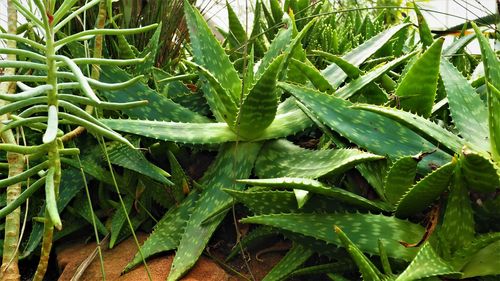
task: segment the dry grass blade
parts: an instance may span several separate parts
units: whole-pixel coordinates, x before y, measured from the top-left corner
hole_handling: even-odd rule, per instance
[[[109,234],[104,237],[104,238],[96,247],[92,252],[78,267],[75,272],[75,273],[70,280],[71,281],[78,281],[83,275],[85,271],[90,265],[98,254],[98,248],[103,246],[104,244],[108,242],[109,238]]]

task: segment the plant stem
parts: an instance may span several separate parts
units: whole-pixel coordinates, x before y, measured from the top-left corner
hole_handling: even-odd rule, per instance
[[[17,208],[6,216],[5,229],[2,263],[0,275],[1,280],[19,280],[20,276],[19,272],[17,247],[19,243],[20,216],[21,212],[21,208]],[[13,177],[23,172],[24,166],[24,156],[20,154],[9,152],[7,154],[9,169],[8,177]],[[17,28],[17,12],[13,2],[8,0],[8,33],[12,34],[16,34]],[[21,183],[11,185],[7,189],[7,205],[18,198],[21,192]],[[18,144],[12,130],[7,130],[1,134],[2,142],[10,144]],[[0,93],[14,94],[16,85],[15,82],[5,82],[0,84]],[[14,75],[16,70],[12,68],[6,68],[3,75]],[[12,40],[7,40],[7,47],[16,49],[16,42]],[[7,60],[16,61],[16,54],[9,54]],[[1,121],[8,119],[8,114],[0,116]],[[0,100],[0,107],[4,106],[6,102]],[[3,126],[0,122],[0,128]]]
[[[57,94],[58,90],[57,79],[57,68],[55,56],[55,39],[53,27],[47,15],[52,15],[53,11],[49,6],[44,7],[40,2],[39,10],[41,9],[45,32],[47,65],[48,69],[47,76],[47,84],[52,86],[50,91],[47,94],[47,106],[55,106],[56,110],[58,110],[58,99]],[[42,280],[47,270],[49,258],[52,246],[54,224],[49,215],[46,207],[45,214],[43,239],[40,259],[33,280],[38,281]],[[59,188],[61,177],[61,164],[59,154],[59,146],[62,146],[62,142],[56,138],[48,143],[49,148],[48,149],[49,169],[54,169],[53,180],[54,184],[53,186],[56,198],[58,197]],[[45,15],[42,8],[45,8]]]

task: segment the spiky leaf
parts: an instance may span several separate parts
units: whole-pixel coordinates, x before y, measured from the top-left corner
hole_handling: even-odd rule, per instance
[[[500,167],[498,166],[498,162],[494,162],[488,154],[476,152],[466,147],[462,151],[462,159],[461,163],[464,180],[468,183],[468,187],[474,190],[482,192],[493,192],[500,187]]]
[[[218,213],[225,214],[226,205],[231,203],[232,197],[221,190],[224,188],[232,188],[236,190],[244,188],[242,184],[234,184],[234,180],[238,178],[245,178],[249,176],[253,166],[257,153],[261,146],[259,143],[242,143],[238,144],[227,144],[222,147],[215,161],[210,167],[200,182],[206,187],[196,204],[195,209],[190,217],[183,234],[169,275],[168,280],[177,280],[189,270],[196,262],[202,253],[212,234],[224,217],[223,215],[213,218],[208,222],[202,224],[210,214]]]
[[[358,150],[352,149],[320,150],[313,151],[301,148],[285,140],[277,140],[266,144],[263,148],[257,159],[255,171],[258,176],[262,178],[283,177],[294,177],[317,178],[332,173],[339,173],[365,161],[382,159],[383,157]]]
[[[409,26],[409,24],[402,24],[390,28],[380,33],[357,47],[344,56],[342,58],[350,63],[355,66],[360,66],[364,61],[370,57],[375,53],[381,48],[396,34],[401,30]],[[323,76],[328,80],[333,89],[335,89],[348,77],[343,70],[335,64],[332,64],[326,68],[322,72]]]
[[[226,123],[183,123],[158,121],[140,120],[108,119],[102,120],[102,122],[115,130],[135,134],[160,140],[171,141],[183,143],[201,144],[220,143],[232,141],[236,140],[237,136],[229,127]]]
[[[370,281],[380,281],[383,277],[380,271],[376,267],[363,253],[348,237],[338,226],[334,226],[335,231],[343,245],[347,250],[347,251],[356,264],[358,268],[361,273],[363,280]]]
[[[313,251],[297,243],[294,243],[291,249],[287,253],[280,261],[277,265],[275,265],[271,271],[266,275],[262,281],[273,281],[286,280],[289,275],[311,257],[313,253]]]
[[[429,117],[430,116],[436,95],[438,76],[439,78],[439,64],[441,56],[441,52],[444,39],[441,38],[436,40],[414,63],[404,76],[395,93],[399,98],[399,105],[405,110],[414,112],[425,117]]]
[[[495,275],[500,274],[500,241],[496,241],[487,246],[480,250],[470,258],[470,262],[465,265],[462,270],[463,274],[462,278],[468,278],[476,276]]]
[[[278,56],[269,66],[258,79],[249,92],[243,99],[238,114],[234,130],[239,134],[248,139],[252,139],[262,134],[265,128],[269,126],[275,118],[278,106],[279,97],[276,85],[277,76],[281,69],[283,58],[283,56]]]
[[[228,91],[228,94],[235,103],[239,100],[239,96],[241,93],[241,81],[234,67],[230,61],[224,50],[213,34],[202,16],[188,1],[184,1],[184,9],[186,20],[190,35],[190,40],[196,62],[208,70],[220,83],[222,87]]]
[[[353,106],[353,107],[378,113],[396,120],[417,132],[428,137],[428,139],[432,139],[446,147],[453,152],[459,151],[465,142],[454,134],[435,123],[427,119],[411,113],[393,108],[364,104],[363,104]]]
[[[488,117],[488,110],[484,103],[471,85],[451,63],[443,58],[441,58],[440,72],[446,94],[448,98],[448,102],[451,116],[456,127],[459,131],[461,136],[475,147],[485,151],[491,151],[490,143],[488,141],[489,135],[489,131],[487,123]]]
[[[419,167],[423,171],[429,171],[434,166],[440,166],[449,161],[451,157],[416,133],[395,121],[383,116],[378,115],[371,112],[365,112],[350,108],[352,103],[335,97],[326,95],[310,89],[294,85],[283,83],[279,83],[278,85],[291,93],[311,111],[315,114],[317,119],[361,147],[379,155],[387,155],[391,158],[396,158],[408,155],[414,155],[424,152],[433,152],[422,160]]]
[[[198,192],[191,192],[182,202],[180,205],[169,210],[156,225],[153,231],[141,247],[142,253],[145,259],[157,253],[175,249],[179,244],[185,227],[189,218],[193,212],[196,202],[199,197]],[[126,267],[123,271],[128,271],[143,261],[140,253],[137,253],[134,258]]]
[[[257,179],[239,180],[236,182],[258,186],[278,188],[292,188],[298,190],[302,190],[332,198],[351,205],[373,210],[389,210],[389,206],[380,202],[369,200],[359,195],[340,188],[327,186],[318,181],[305,178],[291,178],[287,177],[285,178],[263,179]]]
[[[133,205],[134,199],[132,196],[126,196],[123,200],[124,204],[124,208],[122,208],[121,204],[120,206],[117,210],[113,216],[111,226],[111,235],[109,243],[109,248],[113,248],[122,229],[126,220],[126,215],[128,215]]]
[[[417,157],[409,156],[405,156],[407,157],[402,157],[396,160],[389,170],[384,181],[384,190],[385,196],[390,203],[396,204],[406,192],[410,189],[414,182],[416,174],[417,168],[418,163],[420,159]]]
[[[152,178],[162,183],[169,185],[173,185],[173,183],[165,177],[171,176],[168,173],[157,166],[148,161],[143,154],[139,151],[130,147],[130,146],[121,143],[113,142],[108,148],[108,152],[110,161],[114,164],[121,166]]]
[[[448,199],[442,225],[439,230],[439,235],[442,241],[446,243],[445,248],[450,254],[454,254],[457,250],[461,249],[473,240],[475,233],[475,226],[472,209],[467,189],[464,183],[464,179],[460,170],[461,169],[455,169]]]
[[[103,90],[98,93],[111,102],[128,102],[142,100],[147,100],[149,105],[135,108],[121,110],[131,118],[144,118],[154,120],[172,121],[181,122],[190,122],[209,123],[209,119],[190,110],[174,102],[166,97],[159,94],[141,82],[137,83],[119,91]],[[118,81],[126,81],[130,79],[130,75],[123,70],[116,66],[111,66],[101,65],[101,81],[109,83],[115,83]]]
[[[315,238],[330,243],[341,246],[341,243],[333,229],[332,225],[336,225],[342,229],[350,238],[354,244],[364,252],[372,254],[378,254],[378,237],[382,240],[386,248],[389,257],[406,260],[410,260],[415,256],[417,248],[404,248],[398,241],[416,241],[420,239],[424,229],[419,225],[392,217],[380,215],[364,214],[332,214],[278,214],[255,216],[240,220],[245,223],[254,223],[272,226],[292,232]]]
[[[448,188],[451,177],[456,164],[455,161],[446,164],[426,176],[417,183],[403,195],[401,199],[397,204],[395,214],[400,217],[405,217],[419,212],[430,206],[437,197]]]
[[[484,36],[475,23],[471,23],[474,29],[479,43],[482,55],[482,60],[484,67],[486,81],[493,86],[488,88],[488,120],[490,135],[490,141],[492,149],[493,159],[500,163],[500,111],[497,109],[500,108],[500,92],[497,90],[500,89],[500,62],[495,53],[491,48],[489,41]]]
[[[410,264],[401,275],[399,275],[396,281],[411,281],[434,276],[448,275],[453,274],[460,277],[460,273],[455,270],[452,266],[441,258],[434,250],[431,245],[427,242],[422,247],[416,256]]]

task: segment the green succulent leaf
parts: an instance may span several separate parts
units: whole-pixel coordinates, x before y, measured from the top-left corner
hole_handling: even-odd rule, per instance
[[[154,33],[149,39],[149,41],[147,45],[144,49],[139,55],[139,57],[143,57],[146,59],[141,63],[135,67],[134,72],[137,75],[142,75],[146,73],[151,73],[156,61],[157,56],[159,48],[160,37],[162,32],[162,25],[159,25],[156,29]]]
[[[182,167],[172,152],[168,150],[168,160],[171,168],[172,174],[172,181],[174,184],[172,187],[172,191],[174,198],[177,202],[181,202],[184,197],[190,190],[190,180],[184,171]]]
[[[384,183],[386,175],[386,170],[388,169],[387,165],[387,161],[383,160],[374,161],[366,162],[356,166],[356,168],[366,180],[373,188],[379,197],[385,201],[385,192]]]
[[[115,142],[108,146],[108,152],[109,158],[112,163],[140,173],[167,185],[174,185],[169,179],[167,179],[170,175],[165,171],[148,161],[145,157],[141,152],[126,145],[121,143]]]
[[[241,95],[241,81],[236,70],[220,44],[212,33],[209,27],[200,13],[188,1],[184,1],[184,9],[187,25],[189,30],[191,46],[193,50],[194,57],[196,62],[213,74],[216,80],[220,82],[222,88],[226,89],[233,102],[238,105],[240,93]]]
[[[148,100],[148,105],[130,109],[121,110],[126,114],[131,118],[140,118],[154,120],[185,122],[209,123],[209,119],[185,108],[165,97],[159,94],[141,82],[137,83],[119,91],[103,90],[99,92],[100,95],[113,102],[128,102],[142,100]],[[117,81],[125,81],[130,79],[130,75],[123,70],[116,66],[104,66],[103,64],[100,78],[102,82],[113,83]]]
[[[411,53],[394,60],[369,72],[362,76],[352,81],[345,86],[338,90],[335,95],[340,98],[347,99],[349,98],[368,85],[378,79],[387,72],[402,63],[415,55],[417,53]]]
[[[458,278],[461,274],[455,270],[452,266],[440,257],[439,256],[427,241],[421,248],[416,256],[410,264],[401,275],[396,278],[396,281],[409,281],[418,280],[434,276],[453,275]]]
[[[278,85],[292,94],[312,112],[321,122],[359,146],[379,155],[386,155],[391,158],[397,158],[408,155],[416,155],[423,152],[433,152],[425,157],[420,163],[419,169],[422,171],[430,171],[431,167],[440,166],[448,162],[452,157],[435,146],[413,131],[397,122],[386,117],[370,112],[364,112],[351,108],[352,103],[335,97],[326,95],[310,89],[295,85],[283,83],[279,83]]]
[[[247,40],[247,36],[244,28],[241,24],[237,16],[232,7],[227,0],[226,1],[226,7],[228,14],[228,20],[229,28],[228,35],[227,37],[232,49],[236,49],[243,45]]]
[[[238,138],[236,135],[229,127],[226,123],[182,123],[158,121],[140,120],[108,119],[99,120],[114,130],[125,132],[161,140],[178,142],[182,143],[201,144],[220,143],[234,141]]]
[[[330,85],[327,80],[323,77],[318,69],[313,65],[309,62],[310,63],[305,63],[295,59],[291,59],[290,65],[301,71],[312,83],[319,91],[323,92],[332,93],[333,91],[332,87]]]
[[[380,202],[369,200],[359,195],[340,188],[327,186],[320,182],[319,181],[305,178],[294,178],[286,177],[284,178],[262,179],[255,179],[237,180],[237,182],[261,187],[284,188],[292,188],[296,190],[302,190],[311,193],[333,198],[347,204],[371,210],[390,210],[389,206]]]
[[[493,192],[500,187],[500,167],[498,166],[498,162],[494,162],[488,154],[473,151],[465,146],[462,151],[461,165],[462,169],[463,177],[470,189],[481,192]]]
[[[170,209],[156,225],[153,231],[141,247],[142,254],[145,259],[155,254],[177,248],[181,239],[185,227],[189,218],[194,210],[196,202],[199,197],[199,193],[193,191],[176,207]],[[132,261],[125,267],[124,271],[127,272],[142,262],[142,256],[138,252]]]
[[[275,118],[278,106],[279,98],[279,92],[276,86],[277,77],[282,68],[283,56],[279,56],[274,60],[258,79],[250,90],[248,94],[244,96],[239,110],[234,130],[240,135],[247,139],[253,139],[262,134],[265,128],[269,127]]]
[[[261,136],[256,138],[254,141],[275,139],[292,135],[305,130],[306,128],[311,127],[313,123],[302,110],[298,107],[293,98],[288,98],[283,102],[279,104],[277,111],[276,116],[272,123],[265,129]]]
[[[500,89],[500,62],[495,52],[491,48],[489,41],[484,36],[475,23],[471,23],[474,29],[479,43],[482,55],[482,60],[484,67],[486,83],[492,84],[488,88],[488,124],[489,124],[490,140],[493,158],[495,161],[500,162],[500,111],[497,109],[500,108],[500,92],[497,90]]]
[[[404,194],[409,190],[414,183],[416,175],[418,162],[421,160],[419,157],[410,156],[406,156],[400,158],[395,161],[393,165],[389,169],[384,181],[384,189],[385,197],[390,203],[395,204],[399,201]]]
[[[255,173],[261,178],[284,177],[294,177],[317,178],[328,174],[339,173],[344,171],[360,163],[367,161],[382,159],[384,157],[354,149],[318,150],[316,151],[304,149],[285,140],[277,140],[268,143],[264,146],[258,157],[256,162]]]
[[[202,80],[206,80],[208,83],[203,86],[206,99],[210,106],[216,117],[222,118],[225,122],[231,126],[236,121],[236,117],[238,110],[238,104],[227,88],[224,88],[223,84],[218,80],[215,74],[210,72],[207,68],[192,62],[186,62],[186,63],[195,68],[202,74],[203,78]]]
[[[124,225],[126,220],[126,216],[129,215],[133,205],[134,199],[132,196],[127,196],[123,198],[125,209],[120,206],[117,210],[113,216],[111,224],[111,231],[110,229],[111,234],[109,244],[109,248],[113,248],[122,229]]]
[[[298,210],[297,202],[294,193],[290,191],[274,190],[252,190],[242,191],[225,189],[223,190],[239,202],[243,204],[256,214],[267,214],[291,212]]]
[[[339,213],[323,214],[298,214],[275,214],[256,216],[242,219],[241,222],[246,223],[251,223],[262,224],[279,228],[285,230],[321,240],[325,242],[341,246],[342,244],[332,226],[336,225],[342,229],[350,238],[352,242],[364,252],[370,254],[378,254],[378,239],[382,240],[385,246],[389,257],[410,261],[415,256],[417,249],[413,248],[405,248],[398,241],[416,241],[420,239],[424,229],[419,225],[392,217],[380,215],[366,214]]]
[[[462,269],[463,274],[462,278],[468,278],[477,276],[496,275],[500,274],[500,241],[496,241],[485,247],[480,250],[470,258],[470,260]]]
[[[409,24],[402,24],[390,28],[382,32],[368,40],[354,49],[344,56],[342,58],[346,61],[357,67],[361,65],[363,62],[374,54],[379,50],[392,38],[400,31],[405,28],[409,26]],[[333,89],[335,89],[347,78],[347,74],[338,66],[336,64],[332,64],[326,68],[322,72],[323,76],[328,80]]]
[[[265,70],[266,70],[273,60],[281,54],[287,47],[289,45],[292,38],[292,27],[289,19],[285,22],[289,23],[284,28],[280,29],[278,33],[271,43],[268,50],[264,55],[262,59],[259,61],[257,71],[256,69],[255,77],[260,77]]]
[[[414,112],[425,117],[429,117],[435,100],[438,80],[439,76],[439,64],[441,56],[441,52],[444,39],[441,38],[436,40],[412,65],[404,76],[395,93],[399,98],[399,102],[398,102],[402,109]]]
[[[358,268],[361,273],[363,280],[372,281],[381,281],[383,277],[382,273],[378,269],[348,237],[338,226],[334,226],[335,231],[344,247],[345,247],[347,251],[356,264]]]
[[[430,206],[434,200],[435,200],[448,188],[450,180],[453,174],[453,171],[456,165],[455,160],[444,165],[427,175],[413,186],[402,196],[400,201],[397,203],[395,213],[399,217],[406,217],[419,212]]]
[[[461,249],[473,240],[475,233],[475,224],[473,216],[473,212],[467,188],[464,181],[460,168],[456,168],[453,177],[447,202],[442,224],[439,230],[439,237],[441,241],[445,241],[445,245],[441,247],[446,249],[448,253],[453,255],[457,250]]]
[[[463,271],[464,266],[475,258],[475,254],[476,254],[481,250],[485,248],[490,245],[494,244],[500,240],[500,232],[489,233],[480,235],[476,237],[468,243],[461,248],[458,248],[457,250],[449,260],[450,264],[457,270]]]
[[[418,24],[420,39],[424,47],[426,48],[432,45],[434,41],[433,36],[429,27],[426,20],[425,19],[418,6],[419,5],[414,4],[414,10],[417,16]]]
[[[429,139],[447,148],[452,152],[459,151],[464,144],[464,141],[451,132],[445,129],[439,125],[427,119],[415,114],[393,108],[367,104],[357,104],[352,107],[355,108],[370,111],[389,117],[399,122],[422,135],[425,135]]]
[[[275,265],[271,271],[266,275],[262,281],[274,281],[285,280],[299,267],[304,263],[312,256],[314,252],[300,244],[294,243],[291,249],[287,253],[280,261],[277,265]]]
[[[459,131],[460,135],[472,145],[484,151],[491,151],[490,143],[488,141],[489,135],[489,131],[487,123],[488,117],[488,111],[486,106],[474,89],[467,80],[450,62],[442,58],[440,69],[441,76],[448,100],[449,107],[453,122]]]
[[[254,164],[255,158],[261,146],[259,143],[242,143],[238,144],[227,144],[222,146],[216,159],[212,164],[201,180],[201,184],[206,186],[196,204],[193,212],[188,221],[177,250],[168,279],[169,280],[177,280],[181,277],[195,264],[215,230],[224,217],[222,215],[212,219],[208,222],[205,221],[209,215],[216,213],[223,214],[228,211],[224,209],[227,204],[231,203],[232,197],[223,191],[222,188],[231,187],[236,190],[242,189],[243,185],[234,183],[235,179],[248,177]]]

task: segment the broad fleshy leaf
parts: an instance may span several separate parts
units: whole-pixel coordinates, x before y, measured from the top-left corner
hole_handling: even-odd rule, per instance
[[[200,183],[206,187],[203,191],[199,199],[196,203],[195,208],[188,221],[176,252],[168,280],[177,280],[181,277],[195,264],[215,230],[224,217],[226,205],[231,202],[232,197],[223,191],[222,188],[231,188],[237,190],[242,189],[243,185],[233,183],[236,178],[245,178],[250,175],[256,156],[262,144],[257,143],[239,143],[238,145],[234,144],[227,144],[222,146],[217,157],[203,177]],[[221,215],[203,223],[210,214],[219,213],[220,211]]]
[[[443,58],[441,60],[440,73],[447,96],[451,116],[456,127],[459,131],[460,135],[472,145],[484,151],[491,151],[491,147],[488,140],[489,136],[489,131],[487,122],[488,118],[488,111],[485,104],[475,90],[456,68],[448,61]]]
[[[105,119],[101,122],[115,130],[134,134],[161,140],[178,142],[182,143],[201,144],[220,143],[234,141],[238,138],[236,135],[229,127],[226,123],[182,123],[158,121],[140,120],[110,119]]]
[[[222,87],[228,91],[228,94],[235,103],[238,104],[240,93],[241,95],[241,81],[236,70],[218,41],[212,33],[206,22],[198,10],[193,7],[188,1],[184,1],[184,9],[186,20],[190,35],[190,41],[194,56],[196,62],[213,74],[215,78],[219,81]]]
[[[292,247],[283,258],[282,258],[278,264],[274,266],[270,272],[266,275],[262,281],[273,281],[286,280],[289,275],[304,263],[315,253],[311,250],[298,243],[294,243]]]
[[[342,229],[350,238],[352,242],[364,252],[371,254],[378,254],[378,239],[382,240],[385,246],[389,257],[410,261],[416,254],[417,249],[413,248],[406,248],[399,243],[399,241],[418,241],[425,230],[421,226],[407,221],[381,215],[365,214],[338,213],[328,214],[299,214],[276,214],[256,216],[242,219],[242,223],[254,223],[268,225],[317,239],[340,246],[342,245],[332,226],[336,225]]]
[[[284,177],[294,177],[317,178],[329,174],[342,172],[360,163],[366,161],[382,159],[384,157],[354,149],[308,150],[295,145],[285,140],[277,140],[266,144],[263,148],[258,157],[256,163],[255,172],[261,178]]]
[[[425,209],[431,205],[433,201],[437,199],[441,193],[442,193],[448,188],[450,180],[453,174],[453,171],[456,165],[455,161],[452,161],[434,171],[427,175],[408,190],[397,204],[395,214],[400,217],[406,217],[419,212]]]
[[[292,94],[312,112],[316,115],[316,118],[329,127],[359,146],[379,155],[386,155],[391,158],[397,158],[409,155],[416,155],[423,152],[432,153],[428,155],[420,162],[419,167],[422,172],[430,171],[432,167],[441,166],[448,162],[452,157],[447,154],[410,129],[391,119],[374,113],[361,111],[351,108],[352,103],[338,98],[320,93],[314,90],[295,85],[283,83],[279,83],[278,85]]]
[[[436,40],[413,64],[404,76],[395,93],[399,97],[399,101],[397,102],[402,109],[416,113],[425,117],[429,117],[435,100],[438,80],[439,76],[439,64],[441,56],[441,52],[444,39],[441,38]]]
[[[428,139],[431,139],[446,147],[452,152],[456,152],[460,150],[464,144],[463,140],[454,134],[435,123],[418,115],[401,110],[381,106],[366,104],[357,104],[352,107],[354,108],[371,111],[391,118],[399,122],[422,135],[426,135]]]
[[[453,267],[439,256],[427,241],[421,248],[416,256],[410,264],[401,275],[399,275],[396,281],[408,281],[419,280],[425,278],[434,276],[449,275],[454,274],[452,275],[460,276],[460,273],[456,271]]]
[[[239,110],[238,115],[234,129],[238,134],[248,139],[252,139],[262,134],[265,128],[269,126],[275,118],[278,106],[279,98],[279,93],[276,87],[277,76],[281,70],[283,60],[283,56],[278,56],[269,66],[258,79],[250,90],[248,94],[244,96]]]
[[[411,156],[406,156],[400,158],[395,161],[393,165],[389,169],[384,181],[384,191],[386,199],[392,204],[396,204],[401,198],[411,187],[414,183],[416,175],[418,162],[421,160],[417,157]]]
[[[471,204],[467,188],[464,183],[464,179],[460,170],[461,169],[455,169],[445,210],[442,224],[439,230],[439,240],[446,243],[440,247],[446,249],[447,253],[453,255],[457,250],[461,249],[473,240],[475,233],[475,226]]]
[[[284,188],[289,188],[297,190],[303,190],[311,193],[333,198],[334,199],[347,204],[371,210],[390,210],[389,206],[380,202],[372,201],[361,196],[340,188],[327,186],[320,182],[319,181],[305,178],[292,178],[287,177],[283,178],[263,179],[257,179],[237,180],[237,182],[261,187]]]
[[[461,165],[464,178],[470,189],[481,192],[495,192],[496,189],[500,187],[500,167],[498,166],[498,162],[494,162],[491,158],[491,156],[486,153],[476,152],[466,147],[462,151]]]
[[[500,92],[497,90],[500,89],[500,63],[495,52],[491,48],[489,41],[484,36],[475,23],[471,23],[474,29],[479,43],[482,55],[482,60],[484,67],[486,82],[492,85],[488,89],[488,120],[490,135],[490,141],[492,149],[492,153],[494,161],[500,162],[500,109]]]
[[[377,281],[381,281],[383,277],[381,273],[377,268],[350,239],[347,236],[341,229],[335,225],[334,228],[340,240],[347,251],[356,264],[358,268],[361,273],[363,280]]]
[[[179,244],[185,227],[189,218],[193,212],[196,202],[200,194],[194,191],[189,194],[182,202],[179,206],[173,208],[168,211],[156,225],[153,231],[140,248],[145,259],[157,253],[175,249]],[[137,253],[132,261],[128,264],[124,270],[126,272],[142,262],[142,258],[139,252]]]
[[[209,119],[190,110],[174,102],[168,98],[159,94],[141,82],[138,82],[126,88],[117,91],[105,90],[100,90],[99,95],[104,97],[111,102],[127,102],[143,100],[147,100],[149,105],[135,108],[122,110],[129,118],[143,118],[153,120],[184,122],[189,122],[206,123],[211,122]],[[123,70],[116,66],[111,66],[101,65],[101,82],[114,83],[118,81],[126,81],[130,79],[130,75]]]
[[[147,176],[160,182],[167,185],[173,185],[173,183],[166,177],[170,176],[167,172],[158,167],[147,160],[143,154],[139,151],[130,147],[127,145],[115,142],[108,146],[108,152],[109,158],[112,163],[126,168]]]

